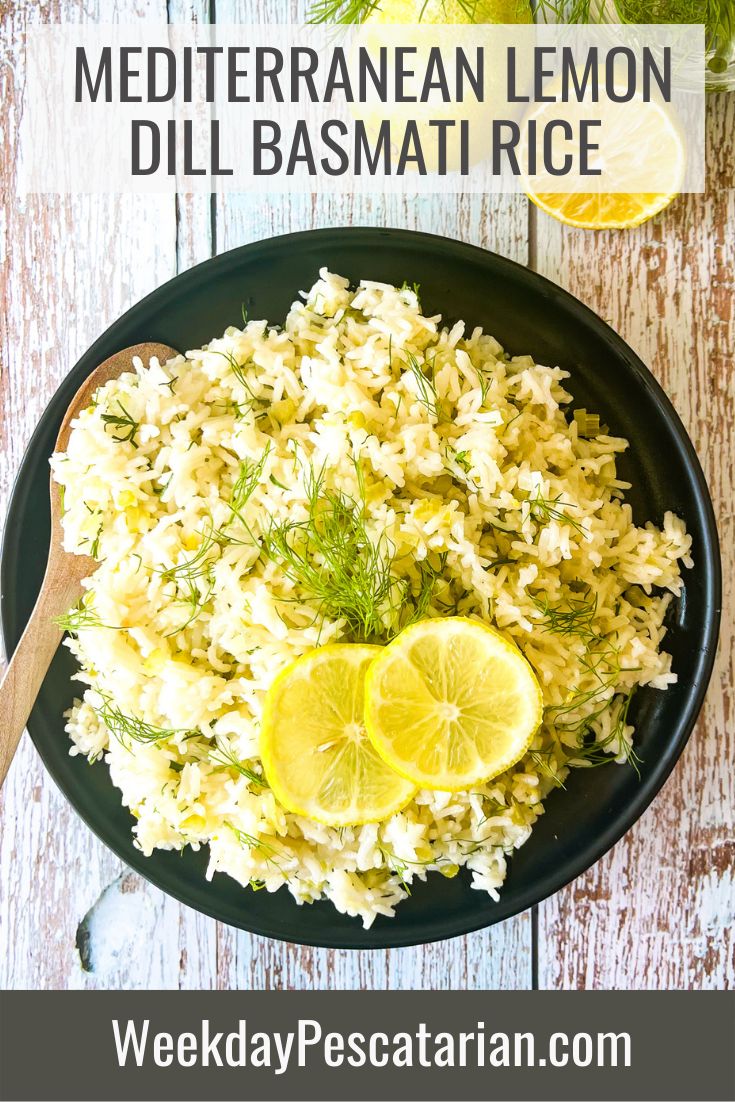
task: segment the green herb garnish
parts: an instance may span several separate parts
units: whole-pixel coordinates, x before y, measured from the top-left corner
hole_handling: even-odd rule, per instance
[[[111,697],[103,695],[101,704],[93,709],[109,732],[113,735],[124,745],[132,741],[143,743],[153,743],[183,735],[191,735],[195,733],[180,729],[157,727],[137,717],[123,713],[113,702]]]
[[[117,398],[117,407],[121,410],[119,414],[106,413],[101,415],[101,420],[106,424],[120,429],[125,431],[120,435],[113,435],[112,439],[118,442],[129,442],[136,450],[138,446],[136,439],[136,435],[140,427],[140,423],[134,419],[123,405],[121,400]]]
[[[431,377],[427,376],[414,354],[407,353],[408,366],[416,381],[417,387],[417,398],[435,420],[440,420],[442,412],[441,401],[438,396],[433,375],[433,363]]]

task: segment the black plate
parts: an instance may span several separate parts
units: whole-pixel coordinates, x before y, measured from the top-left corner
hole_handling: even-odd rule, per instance
[[[356,920],[338,914],[329,902],[298,907],[285,888],[274,895],[242,888],[224,874],[205,881],[206,852],[160,852],[146,859],[132,846],[131,820],[103,764],[90,767],[82,757],[70,758],[61,715],[74,698],[73,661],[65,648],[59,649],[27,726],[51,775],[85,821],[120,858],[175,898],[226,923],[267,936],[314,945],[370,948],[407,945],[455,936],[493,924],[534,905],[586,870],[628,830],[659,790],[679,756],[697,718],[712,668],[719,620],[721,577],[716,528],[707,487],[690,440],[665,394],[631,349],[588,308],[539,275],[487,251],[443,238],[401,230],[342,228],[292,234],[246,246],[199,265],[156,290],[109,328],[76,365],[47,408],[27,450],[10,504],[2,555],[2,625],[8,653],[14,649],[34,603],[42,576],[49,540],[48,463],[62,415],[80,383],[106,356],[139,341],[160,341],[182,349],[195,348],[240,319],[243,301],[252,317],[281,322],[298,292],[311,286],[323,265],[351,279],[419,282],[424,309],[485,327],[512,353],[531,353],[540,362],[572,371],[568,385],[578,405],[599,412],[615,434],[627,437],[633,445],[620,462],[621,475],[634,484],[629,496],[637,522],[660,521],[667,509],[684,517],[693,539],[694,569],[685,572],[686,592],[672,609],[666,643],[680,680],[666,692],[642,690],[633,698],[638,750],[644,762],[640,781],[631,768],[612,765],[574,773],[565,791],[554,792],[529,841],[514,855],[499,903],[471,887],[463,875],[450,881],[434,873],[414,888],[393,919],[378,918],[369,932]]]

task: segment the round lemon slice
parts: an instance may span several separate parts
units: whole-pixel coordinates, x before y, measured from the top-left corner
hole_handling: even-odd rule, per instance
[[[477,621],[460,617],[429,619],[407,629],[378,654],[367,673],[365,722],[371,742],[388,765],[421,787],[453,791],[464,790],[504,771],[524,756],[542,719],[542,693],[533,671],[518,649],[493,629]]]
[[[276,677],[266,697],[260,737],[260,752],[267,779],[277,800],[289,811],[336,827],[383,820],[409,803],[416,791],[415,786],[391,769],[376,752],[364,730],[364,690],[366,670],[383,649],[378,646],[339,644],[322,647],[293,662]]]
[[[621,104],[606,100],[594,104],[579,102],[542,104],[530,116],[538,122],[537,135],[540,144],[544,123],[553,118],[561,118],[577,127],[583,118],[596,118],[601,124],[597,167],[601,168],[602,176],[589,178],[593,188],[595,179],[600,180],[600,190],[582,190],[566,193],[554,192],[555,177],[541,172],[523,182],[527,195],[536,206],[565,224],[582,229],[620,229],[638,226],[666,208],[678,194],[683,182],[685,170],[684,139],[672,114],[663,103],[639,99],[634,103]],[[657,190],[650,190],[652,181]]]

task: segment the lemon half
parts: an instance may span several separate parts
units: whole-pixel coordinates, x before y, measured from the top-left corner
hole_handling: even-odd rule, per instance
[[[543,103],[528,116],[537,119],[539,136],[545,122],[554,118],[561,118],[577,127],[583,118],[594,118],[601,122],[599,161],[604,173],[599,182],[606,190],[563,193],[554,192],[554,177],[541,174],[524,181],[526,193],[536,206],[569,226],[587,229],[620,229],[638,226],[666,208],[680,192],[685,172],[684,138],[672,113],[665,105],[655,100],[646,103],[639,96],[634,104],[622,104],[604,100],[597,104],[585,102]],[[658,190],[653,193],[649,187],[653,172]],[[590,177],[592,188],[596,177]]]
[[[364,723],[365,674],[372,661],[383,652],[377,645],[337,644],[320,648],[298,659],[277,676],[266,697],[260,737],[260,751],[266,777],[278,801],[289,811],[334,826],[355,825],[385,819],[409,803],[417,789],[381,759],[366,735]]]
[[[407,629],[377,655],[367,673],[365,720],[369,738],[382,758],[399,773],[423,788],[462,791],[497,775],[518,761],[525,754],[542,719],[542,693],[533,671],[518,649],[495,630],[477,621],[460,617],[430,619]]]

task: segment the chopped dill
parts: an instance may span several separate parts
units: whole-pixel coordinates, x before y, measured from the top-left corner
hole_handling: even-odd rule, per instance
[[[471,462],[469,458],[469,452],[465,450],[454,452],[454,462],[467,474],[469,474],[471,470]]]
[[[419,310],[421,309],[420,298],[420,284],[417,282],[409,283],[405,279],[399,290],[400,291],[411,290],[415,294]]]
[[[140,423],[134,419],[123,405],[121,400],[117,398],[117,406],[121,412],[118,414],[111,413],[101,414],[101,420],[106,424],[125,431],[120,435],[113,435],[112,439],[118,442],[129,442],[133,448],[138,449],[138,444],[136,440],[136,435],[140,427]]]

